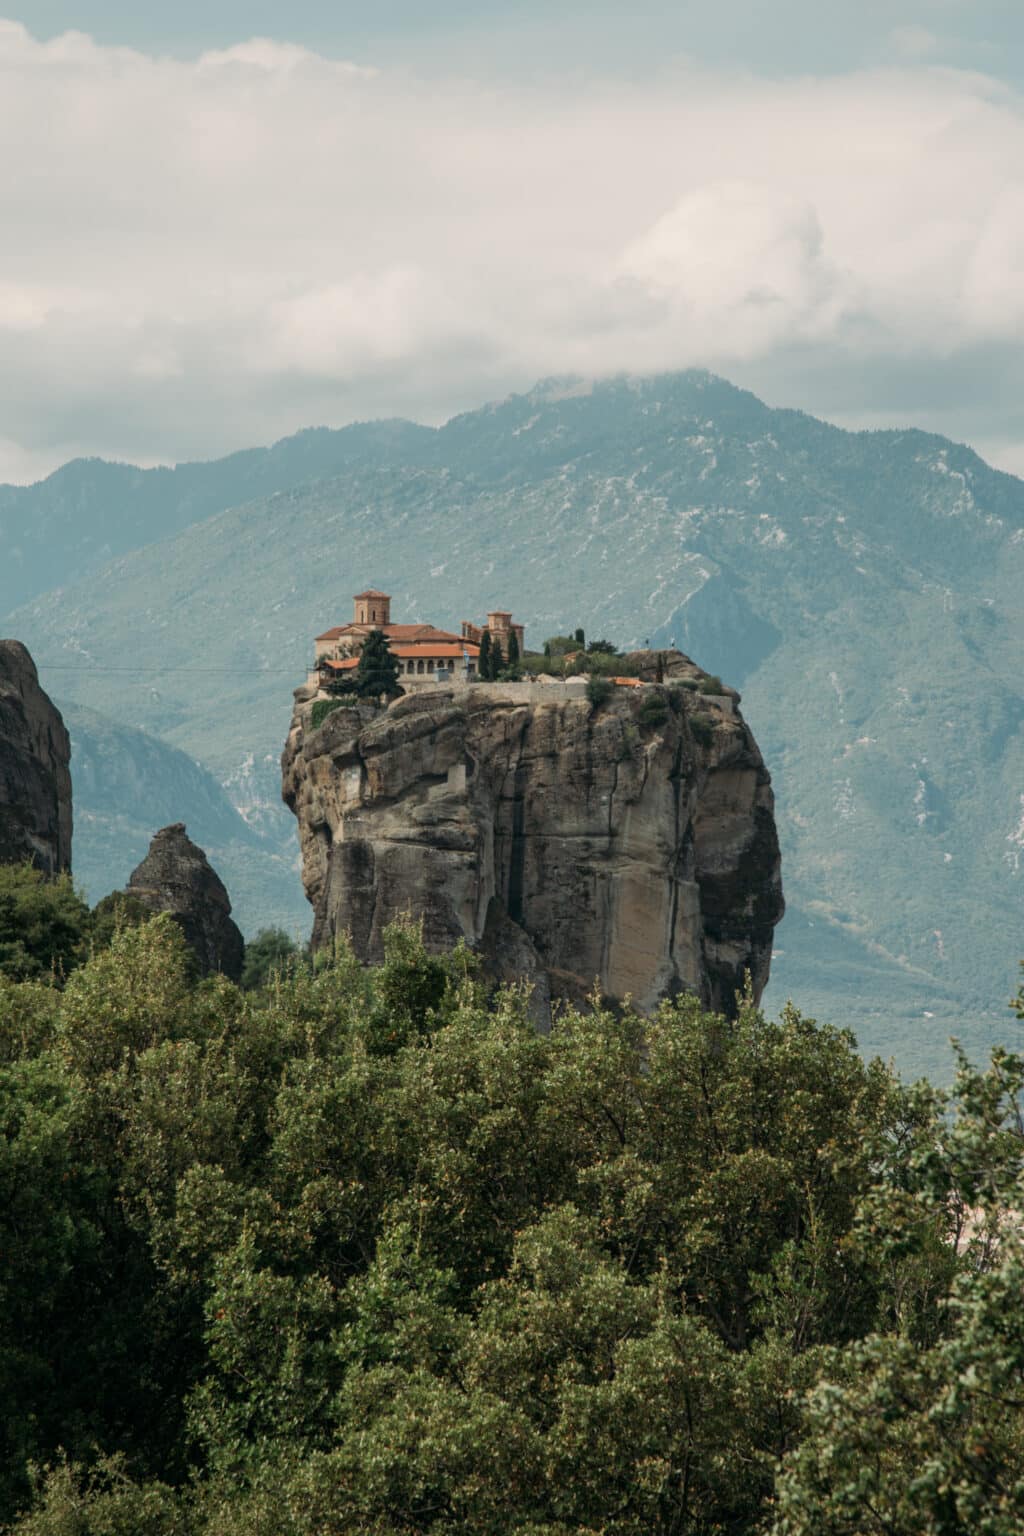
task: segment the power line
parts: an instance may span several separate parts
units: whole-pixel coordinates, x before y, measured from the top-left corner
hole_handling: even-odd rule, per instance
[[[97,665],[85,665],[61,662],[54,662],[33,657],[38,669],[75,671],[82,674],[103,673],[122,673],[159,676],[171,673],[203,674],[224,676],[225,667],[198,667],[168,666],[160,667]],[[299,668],[262,668],[252,669],[260,674],[295,676]]]

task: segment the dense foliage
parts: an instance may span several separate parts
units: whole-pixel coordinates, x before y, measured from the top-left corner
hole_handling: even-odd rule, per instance
[[[63,985],[0,978],[0,1248],[4,1254],[0,1386],[0,1514],[20,1536],[328,1536],[332,1533],[753,1533],[1010,1532],[1024,1516],[1022,1251],[1018,1231],[1023,1061],[1003,1054],[983,1076],[963,1065],[952,1118],[932,1089],[905,1089],[880,1063],[863,1064],[848,1036],[790,1012],[771,1024],[747,1000],[731,1023],[680,997],[649,1020],[595,1003],[538,1035],[518,990],[487,998],[466,951],[430,958],[411,929],[389,931],[384,965],[366,972],[345,951],[314,967],[298,956],[251,993],[218,979],[193,982],[178,929],[164,917],[120,931]]]
[[[286,969],[298,956],[299,946],[282,928],[271,928],[262,930],[246,943],[241,985],[246,991],[265,985],[271,978],[274,972]]]
[[[91,951],[107,947],[118,928],[141,923],[150,915],[138,898],[123,892],[111,893],[91,910],[68,874],[49,879],[28,862],[20,865],[0,865],[0,975],[17,981],[46,978],[58,983],[86,959]]]
[[[401,692],[398,680],[399,672],[398,663],[391,651],[387,637],[382,630],[374,629],[368,633],[361,649],[355,675],[356,690],[362,698],[378,698],[383,695],[394,696]]]

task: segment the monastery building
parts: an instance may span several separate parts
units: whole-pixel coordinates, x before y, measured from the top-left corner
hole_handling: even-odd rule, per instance
[[[508,657],[510,638],[514,632],[522,655],[524,640],[524,626],[513,622],[510,611],[489,612],[484,627],[463,620],[459,634],[427,624],[391,623],[391,596],[374,588],[355,595],[353,621],[327,630],[315,639],[316,668],[322,674],[342,676],[356,668],[364,641],[372,630],[380,629],[387,638],[391,654],[395,657],[404,687],[412,680],[427,682],[445,681],[458,673],[468,679],[476,676],[481,640],[486,629],[492,646],[499,648],[504,659]]]

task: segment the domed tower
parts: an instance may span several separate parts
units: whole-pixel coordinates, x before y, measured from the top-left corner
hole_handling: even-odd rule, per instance
[[[354,620],[356,624],[368,625],[375,628],[380,628],[390,624],[390,608],[391,596],[379,590],[369,589],[354,596],[355,609]]]

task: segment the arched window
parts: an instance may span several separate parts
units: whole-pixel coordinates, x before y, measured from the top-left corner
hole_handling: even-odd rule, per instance
[[[424,671],[424,662],[421,658],[417,664],[417,670],[421,675]]]

